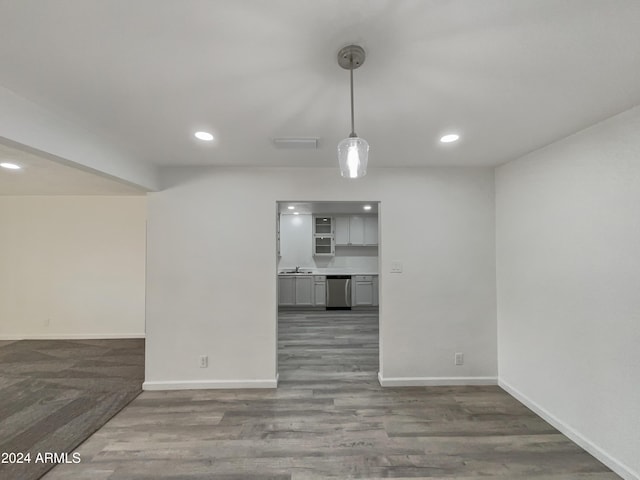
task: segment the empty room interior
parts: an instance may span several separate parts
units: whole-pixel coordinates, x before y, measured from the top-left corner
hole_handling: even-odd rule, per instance
[[[280,480],[359,479],[640,480],[640,28],[640,3],[632,0],[505,0],[201,1],[8,0],[0,3],[0,478],[11,480],[136,480],[157,479]]]

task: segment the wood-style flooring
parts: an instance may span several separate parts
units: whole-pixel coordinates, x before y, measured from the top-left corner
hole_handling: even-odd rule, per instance
[[[0,479],[21,480],[38,479],[54,465],[50,462],[37,462],[37,454],[54,453],[61,454],[72,451],[140,393],[144,374],[144,339],[110,339],[106,340],[29,340],[0,342]],[[14,463],[10,457],[2,458],[3,454],[31,454],[31,463]]]
[[[83,456],[80,465],[60,465],[46,475],[45,480],[89,479],[94,480],[180,479],[185,480],[282,480],[367,478],[476,480],[481,477],[497,480],[617,480],[612,472],[498,387],[455,387],[381,388],[377,382],[378,358],[378,319],[375,313],[341,312],[311,312],[307,313],[281,313],[279,324],[279,365],[280,383],[277,390],[199,390],[143,393],[76,450]]]

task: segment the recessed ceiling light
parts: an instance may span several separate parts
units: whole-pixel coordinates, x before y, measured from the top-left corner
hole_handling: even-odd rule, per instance
[[[293,212],[294,215],[299,215],[299,212]]]
[[[212,141],[214,138],[212,134],[208,132],[200,131],[196,132],[195,132],[194,136],[199,139],[205,141]]]
[[[295,208],[295,206],[291,205],[287,207],[289,210],[294,210]]]
[[[364,205],[363,208],[365,210],[371,210],[372,208],[372,206],[370,205]]]
[[[457,141],[460,138],[458,134],[446,134],[440,138],[440,142],[445,143],[449,143]]]
[[[18,170],[22,168],[22,167],[16,164],[7,162],[2,162],[1,164],[0,162],[0,167],[6,168],[7,169]]]

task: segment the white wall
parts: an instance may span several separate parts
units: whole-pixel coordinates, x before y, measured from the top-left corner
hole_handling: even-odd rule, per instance
[[[163,170],[166,189],[149,195],[146,388],[165,388],[273,385],[276,373],[276,286],[275,217],[277,201],[333,201],[380,200],[381,249],[380,310],[383,380],[411,383],[490,381],[496,377],[495,244],[493,171],[489,169],[432,168],[428,169],[372,169],[365,178],[355,181],[343,180],[336,169],[247,169],[194,167]],[[390,274],[392,260],[404,262],[403,274]],[[465,366],[454,366],[454,352],[465,352]],[[209,369],[198,368],[198,355],[209,355]]]
[[[499,373],[501,384],[558,426],[566,433],[627,478],[637,478],[640,469],[640,279],[640,108],[636,108],[496,170]]]
[[[281,257],[278,263],[279,269],[290,268],[298,266],[306,268],[314,268],[313,256],[312,233],[313,229],[312,220],[312,215],[306,214],[294,215],[280,214],[280,249]]]
[[[145,248],[146,197],[86,196],[0,196],[0,338],[70,338],[140,336],[144,334]]]

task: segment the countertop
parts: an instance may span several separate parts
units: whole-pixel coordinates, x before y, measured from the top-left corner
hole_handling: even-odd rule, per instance
[[[306,276],[315,275],[349,275],[353,276],[360,275],[377,276],[379,272],[363,272],[359,271],[355,272],[351,271],[345,272],[347,271],[316,271],[309,273],[306,271],[298,273],[290,273],[278,272],[279,276],[301,276],[308,275]]]

